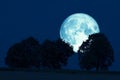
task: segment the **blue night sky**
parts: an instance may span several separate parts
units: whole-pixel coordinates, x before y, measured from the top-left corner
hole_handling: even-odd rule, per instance
[[[86,13],[90,15],[94,18],[95,18],[98,23],[100,27],[100,31],[106,35],[108,39],[111,43],[113,47],[115,54],[115,61],[111,67],[109,68],[112,70],[116,70],[116,71],[120,70],[120,51],[119,46],[120,36],[119,38],[120,30],[120,25],[119,27],[120,21],[120,2],[116,0],[105,0],[79,0],[8,0],[1,0],[0,3],[0,66],[4,66],[4,58],[9,47],[17,42],[19,42],[24,39],[25,39],[30,36],[33,36],[40,41],[41,44],[45,39],[54,40],[55,40],[59,38],[59,30],[61,25],[65,18],[74,13]],[[75,66],[77,63],[76,57],[74,54],[69,60],[69,66],[67,67],[74,69],[78,68],[79,67]]]

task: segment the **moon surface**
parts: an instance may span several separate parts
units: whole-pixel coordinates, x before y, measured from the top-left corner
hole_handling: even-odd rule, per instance
[[[96,33],[99,33],[100,32],[99,27],[97,23],[94,18],[93,19],[90,15],[82,13],[76,13],[69,16],[69,17],[65,19],[61,26],[60,31],[60,37],[64,42],[69,44],[69,45],[73,47],[73,51],[77,53],[79,49],[79,48],[82,44],[82,43],[88,39],[89,35]]]

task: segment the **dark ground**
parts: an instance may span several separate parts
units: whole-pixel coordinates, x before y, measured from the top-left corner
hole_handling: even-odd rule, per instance
[[[120,80],[120,72],[102,72],[88,71],[72,70],[45,70],[29,69],[9,69],[5,68],[3,69],[4,68],[0,69],[0,80],[66,80],[64,79],[69,80],[81,80],[79,79],[84,80]]]

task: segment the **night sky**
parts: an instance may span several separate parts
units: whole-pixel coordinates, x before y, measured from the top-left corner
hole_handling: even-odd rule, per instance
[[[120,4],[119,0],[73,0],[8,0],[1,0],[0,3],[0,67],[5,66],[4,63],[4,58],[9,47],[17,42],[19,42],[24,39],[28,38],[30,36],[34,36],[41,44],[45,39],[54,40],[55,40],[59,38],[59,33],[60,27],[65,18],[74,13],[85,13],[90,15],[96,20],[99,25],[100,29],[100,31],[106,35],[112,46],[114,50],[115,56],[115,61],[111,67],[110,66],[110,70],[119,71],[120,69],[120,51],[119,46],[120,36],[119,38],[120,30]],[[78,67],[74,66],[77,61],[74,54],[69,60],[69,66],[67,67],[74,69],[78,69],[76,68]]]

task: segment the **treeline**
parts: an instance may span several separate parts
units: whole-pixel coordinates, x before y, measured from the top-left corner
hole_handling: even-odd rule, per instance
[[[62,66],[67,65],[67,61],[68,57],[72,55],[73,53],[72,49],[69,45],[65,43],[60,39],[59,39],[55,41],[45,40],[44,43],[40,44],[39,43],[35,38],[31,37],[30,37],[26,39],[18,43],[17,43],[10,47],[7,53],[7,55],[5,59],[5,62],[9,67],[14,68],[30,68],[34,67],[39,68],[44,68],[57,69],[61,69]]]
[[[71,47],[66,43],[65,43],[60,39],[54,41],[46,40],[41,44],[33,37],[30,37],[26,39],[18,43],[17,43],[10,47],[7,53],[7,55],[5,59],[5,63],[11,68],[33,68],[33,67],[41,69],[60,69],[63,67],[61,66],[66,66],[68,61],[68,58],[74,54],[72,47]],[[104,34],[100,33],[98,33],[90,35],[88,40],[84,42],[83,43],[80,47],[78,52],[79,56],[79,64],[81,69],[86,70],[90,70],[94,68],[96,68],[96,71],[100,71],[102,70],[107,71],[109,66],[111,66],[114,60],[114,53],[112,47]]]

